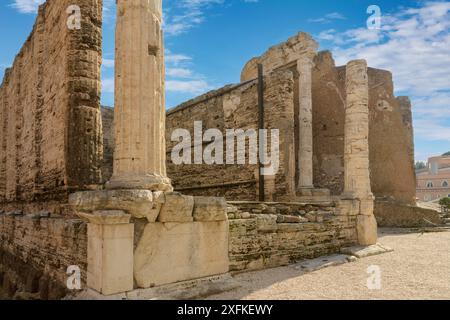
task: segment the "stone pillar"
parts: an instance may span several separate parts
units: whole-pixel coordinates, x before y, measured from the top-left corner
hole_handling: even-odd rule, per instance
[[[117,0],[116,44],[115,67],[115,147],[113,176],[106,186],[110,189],[143,189],[155,191],[172,191],[171,183],[166,174],[165,125],[164,80],[164,54],[162,28],[162,0]]]
[[[299,124],[299,139],[298,162],[299,177],[298,188],[301,194],[308,195],[314,187],[313,184],[313,134],[312,111],[312,75],[313,61],[299,60],[297,63],[297,68],[299,75]]]
[[[357,217],[357,228],[358,240],[360,245],[369,245],[376,244],[377,240],[377,224],[373,213],[374,199],[371,189],[370,180],[369,155],[369,90],[367,68],[367,64],[365,60],[355,60],[348,63],[346,69],[346,92],[345,125],[345,139],[344,162],[345,176],[344,199],[351,199],[359,203],[359,214]]]
[[[133,254],[134,224],[129,223],[131,216],[126,214],[122,211],[96,211],[92,213],[79,213],[80,216],[88,221],[87,278],[87,286],[104,295],[112,295],[133,290],[134,283],[133,274]]]

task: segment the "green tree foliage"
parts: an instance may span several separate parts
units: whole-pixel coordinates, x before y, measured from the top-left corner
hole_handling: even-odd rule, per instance
[[[443,156],[450,156],[450,151],[448,152],[443,154]]]
[[[440,205],[447,208],[448,209],[450,209],[450,198],[448,197],[441,199],[439,202]]]
[[[416,161],[415,168],[417,170],[424,169],[426,168],[426,164],[424,162],[420,161],[419,161],[417,163]]]

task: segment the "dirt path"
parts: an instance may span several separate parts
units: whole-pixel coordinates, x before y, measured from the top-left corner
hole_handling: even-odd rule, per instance
[[[417,234],[398,230],[383,229],[380,233],[380,238],[379,242],[394,249],[394,252],[361,259],[356,262],[328,268],[305,274],[291,267],[286,267],[237,275],[236,279],[242,283],[242,288],[233,291],[210,297],[210,299],[333,299],[450,299],[450,232]],[[368,274],[367,268],[374,265],[379,267],[381,271],[381,290],[368,290],[367,285]]]

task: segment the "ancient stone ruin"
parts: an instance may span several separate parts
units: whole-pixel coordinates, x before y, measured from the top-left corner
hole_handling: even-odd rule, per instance
[[[34,28],[11,68],[6,71],[0,91],[0,286],[6,296],[54,299],[79,292],[68,286],[68,269],[80,271],[81,288],[92,297],[103,295],[130,298],[148,297],[171,286],[192,287],[203,283],[226,282],[231,272],[281,266],[300,260],[337,252],[342,248],[356,244],[371,245],[377,243],[377,223],[374,214],[395,215],[392,206],[404,207],[404,220],[415,213],[415,186],[411,111],[406,99],[394,97],[391,73],[369,68],[364,60],[351,61],[345,66],[336,68],[329,52],[317,52],[317,44],[308,34],[301,33],[252,60],[243,68],[242,83],[215,90],[165,113],[164,86],[164,50],[162,30],[162,1],[117,1],[115,108],[100,108],[100,85],[102,0],[48,0],[40,8]],[[258,128],[258,84],[263,86],[265,111],[264,128],[280,130],[279,170],[274,174],[264,176],[264,202],[259,201],[259,166],[254,164],[235,165],[217,164],[174,165],[169,156],[176,143],[170,138],[175,127],[194,130],[194,121],[201,121],[207,129]],[[82,10],[81,30],[66,28],[66,7],[77,4]],[[264,68],[263,78],[258,80],[258,65]]]

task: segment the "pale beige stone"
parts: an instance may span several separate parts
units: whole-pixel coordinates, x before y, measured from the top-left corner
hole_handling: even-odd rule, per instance
[[[113,176],[106,186],[110,189],[146,189],[154,191],[173,191],[172,186],[166,174],[165,121],[164,72],[164,51],[162,29],[162,0],[134,1],[117,0],[115,75],[115,148]]]
[[[346,93],[347,91],[345,114],[345,138],[344,161],[345,180],[344,193],[347,196],[362,199],[372,196],[370,182],[369,159],[369,112],[368,108],[369,102],[369,87],[367,69],[367,64],[365,60],[355,60],[348,63],[346,69]]]
[[[299,164],[299,177],[298,186],[300,189],[313,188],[313,133],[312,92],[312,72],[313,64],[312,60],[307,59],[297,60],[297,70],[299,74],[299,125],[299,145],[298,154]]]
[[[194,221],[202,221],[206,222],[211,221],[223,221],[227,220],[227,204],[224,198],[206,197],[195,197],[194,200],[194,214],[193,212]]]
[[[226,273],[229,269],[228,250],[228,221],[216,222],[172,223],[152,223],[147,225],[137,246],[134,259],[135,265],[134,273],[137,284],[140,288],[145,288]]]
[[[360,245],[367,246],[376,244],[378,239],[377,230],[377,222],[374,215],[357,215],[357,230],[358,242]]]
[[[98,210],[122,210],[130,214],[135,218],[145,218],[150,222],[155,222],[159,214],[160,206],[159,194],[155,193],[157,197],[149,190],[103,190],[99,191],[94,191],[78,192],[70,195],[68,203],[79,211],[86,211],[90,212]]]
[[[111,295],[133,290],[133,254],[134,224],[129,224],[130,216],[120,211],[100,211],[93,214],[83,214],[82,217],[89,220],[88,229],[87,270],[87,286],[95,290],[104,295]]]
[[[172,193],[166,193],[164,196],[165,199],[158,217],[158,222],[193,222],[194,220],[193,216],[194,204],[194,197],[190,196],[186,196],[179,193],[174,192]]]

